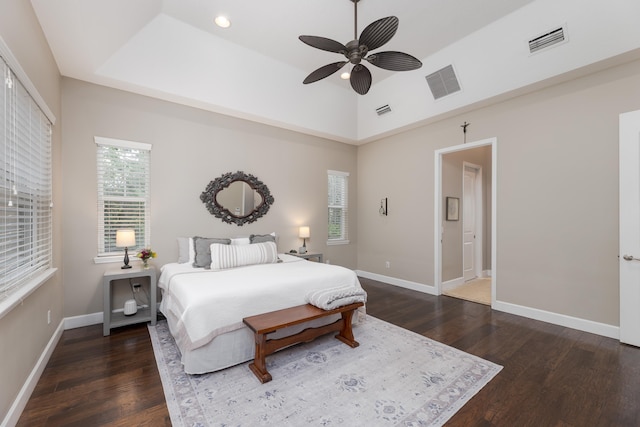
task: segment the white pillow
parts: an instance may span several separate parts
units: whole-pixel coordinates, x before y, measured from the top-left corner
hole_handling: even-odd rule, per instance
[[[247,245],[226,245],[214,243],[210,245],[211,253],[211,270],[220,270],[249,265],[275,263],[278,261],[277,247],[274,242],[265,242]]]
[[[178,237],[177,239],[179,251],[178,263],[193,263],[195,258],[195,253],[193,241],[193,238],[182,237]]]
[[[248,237],[241,237],[237,238],[232,238],[231,241],[231,245],[241,245],[250,244],[250,238]]]

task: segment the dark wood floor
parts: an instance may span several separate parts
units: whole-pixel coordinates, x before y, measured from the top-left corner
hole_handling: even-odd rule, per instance
[[[640,349],[623,345],[615,340],[494,311],[487,306],[444,296],[436,297],[364,279],[360,279],[369,296],[367,308],[369,314],[504,366],[503,370],[448,422],[446,426],[530,426],[543,427],[640,426]],[[19,422],[19,426],[98,426],[102,425],[131,426],[137,425],[162,426],[170,423],[146,325],[134,326],[113,330],[111,336],[103,338],[101,325],[65,331]]]

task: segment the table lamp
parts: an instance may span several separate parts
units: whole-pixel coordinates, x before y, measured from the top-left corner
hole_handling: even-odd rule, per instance
[[[302,254],[306,254],[306,238],[310,238],[310,230],[308,226],[301,226],[299,229],[299,237],[304,239],[303,240],[303,246],[299,248],[299,253]]]
[[[129,265],[128,248],[136,245],[135,234],[135,230],[131,229],[122,229],[116,231],[116,247],[125,247],[124,264],[121,268],[124,269],[128,269],[132,267]]]

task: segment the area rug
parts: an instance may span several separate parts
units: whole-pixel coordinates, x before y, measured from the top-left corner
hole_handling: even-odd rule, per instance
[[[149,330],[173,426],[390,426],[441,426],[501,370],[500,366],[367,315],[364,321],[354,326],[354,335],[360,346],[352,349],[329,334],[311,342],[291,347],[266,357],[267,368],[274,380],[261,385],[246,363],[210,374],[188,375],[183,371],[178,350],[164,320]]]

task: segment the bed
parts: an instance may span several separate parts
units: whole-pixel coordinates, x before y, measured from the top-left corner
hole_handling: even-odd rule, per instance
[[[180,351],[185,373],[198,374],[220,370],[253,359],[255,348],[253,333],[241,322],[244,317],[304,304],[308,293],[328,288],[349,286],[362,289],[354,271],[338,266],[313,262],[285,254],[278,254],[276,262],[241,266],[236,268],[216,269],[197,268],[191,263],[170,263],[162,266],[159,284],[162,294],[160,310],[167,319],[168,325]],[[331,323],[338,319],[339,314],[279,331],[270,338],[292,335],[304,329]],[[354,323],[365,314],[362,310],[354,316]]]

